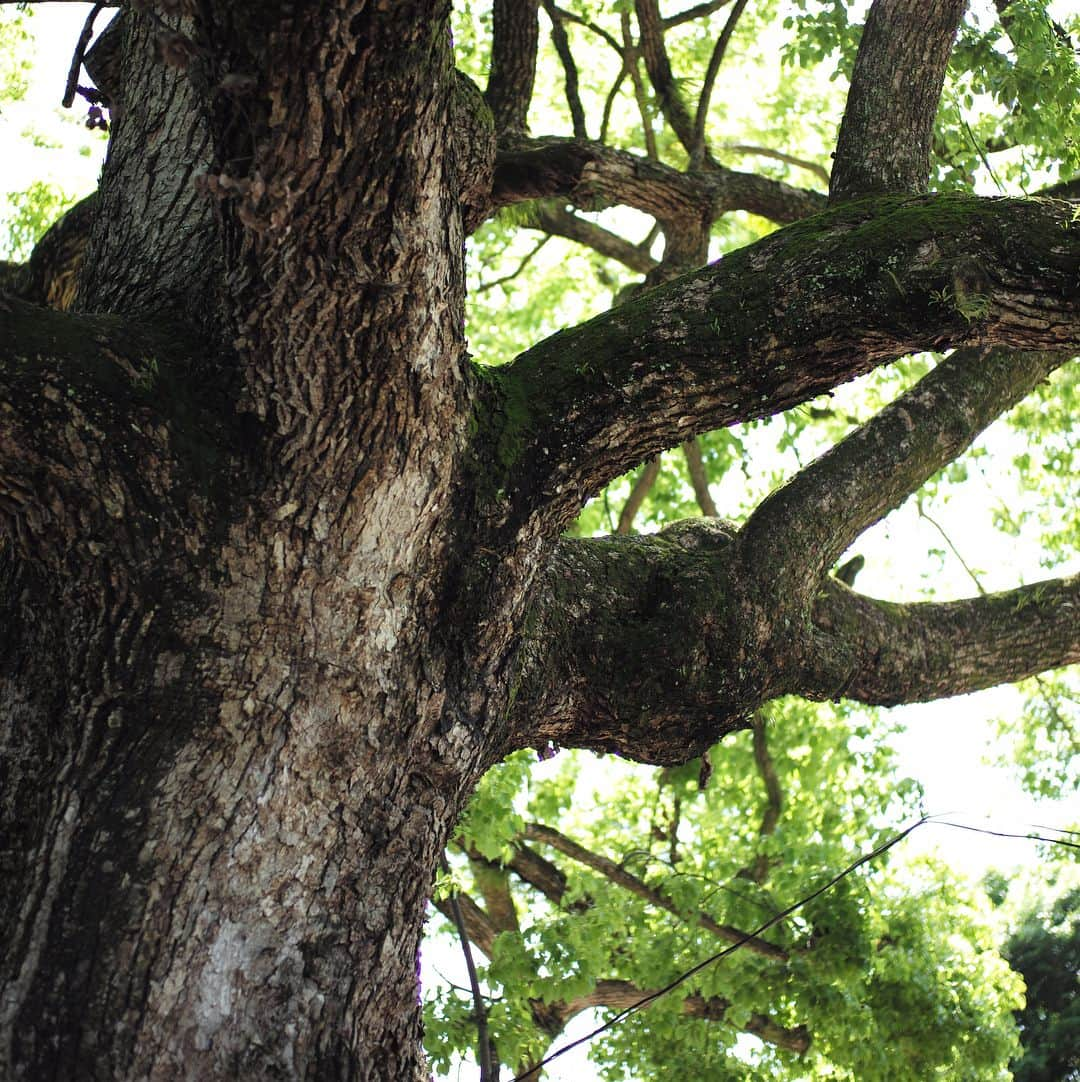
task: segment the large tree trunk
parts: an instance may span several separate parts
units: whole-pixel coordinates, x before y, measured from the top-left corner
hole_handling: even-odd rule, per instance
[[[789,220],[820,207],[821,197],[712,168],[696,176],[591,144],[523,140],[528,70],[488,92],[510,144],[493,164],[496,124],[476,88],[452,69],[446,5],[438,0],[323,0],[317,5],[198,1],[126,8],[112,142],[75,314],[51,312],[0,294],[0,914],[0,1076],[6,1079],[420,1079],[424,1074],[414,960],[437,856],[475,779],[506,752],[551,740],[666,763],[700,752],[781,692],[891,702],[957,693],[1076,660],[1079,577],[952,605],[886,606],[830,581],[828,571],[857,536],[964,449],[985,425],[1049,374],[1078,340],[1080,243],[1066,204],[898,196],[837,207],[535,347],[493,375],[470,366],[463,335],[463,235],[493,204],[546,195],[617,199],[692,224],[738,204]],[[931,376],[764,502],[742,528],[680,529],[655,539],[559,543],[557,534],[586,498],[628,467],[701,431],[781,410],[912,349],[965,346]]]
[[[459,631],[474,622],[464,564],[470,507],[464,499],[469,386],[462,341],[463,237],[448,119],[453,78],[444,23],[419,5],[395,18],[356,14],[346,29],[329,3],[297,27],[285,16],[252,26],[230,9],[203,23],[201,42],[229,40],[264,80],[257,100],[275,103],[279,116],[223,109],[217,90],[201,120],[188,81],[146,64],[154,36],[140,18],[128,29],[128,69],[80,302],[83,309],[198,319],[213,348],[182,338],[187,353],[211,358],[178,372],[176,354],[106,322],[84,351],[74,347],[75,318],[13,309],[8,330],[41,337],[40,363],[21,374],[20,399],[41,404],[37,414],[13,415],[7,433],[36,492],[5,488],[16,545],[4,550],[0,710],[5,748],[15,750],[2,781],[4,821],[19,832],[3,841],[4,994],[0,1014],[0,1076],[30,1079],[423,1078],[416,958],[434,866],[466,792],[492,755],[478,737],[500,651],[470,652]],[[411,67],[382,39],[416,50]],[[317,70],[326,81],[312,97],[306,72]],[[42,516],[33,501],[47,493],[54,505]],[[197,196],[192,173],[212,168]],[[179,138],[180,115],[197,137]],[[48,450],[67,443],[67,462]]]

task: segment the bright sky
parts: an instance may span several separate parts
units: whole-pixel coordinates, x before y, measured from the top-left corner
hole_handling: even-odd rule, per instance
[[[1023,832],[1035,824],[1075,827],[1080,821],[1080,797],[1058,803],[1034,800],[1023,793],[1011,772],[984,762],[996,739],[994,719],[1016,714],[1020,697],[1012,688],[1005,688],[902,710],[906,730],[897,742],[901,772],[922,782],[927,812],[948,814],[956,820],[1007,831]],[[94,188],[106,141],[83,127],[85,102],[66,112],[60,108],[69,62],[89,5],[64,3],[37,5],[30,21],[37,45],[30,93],[24,102],[3,105],[0,115],[0,219],[8,192],[23,190],[34,179],[50,179],[74,197]],[[991,590],[1041,578],[1035,550],[1022,550],[992,529],[988,510],[991,495],[1001,496],[1002,477],[989,477],[982,489],[972,485],[943,512],[943,525],[967,562],[987,571],[985,585]],[[941,538],[910,503],[862,538],[855,548],[868,559],[858,581],[859,589],[878,597],[901,597],[917,572],[911,554],[944,547]],[[1012,872],[1039,860],[1033,844],[927,826],[903,843],[903,853],[935,852],[956,869],[979,879],[991,867]],[[432,979],[436,970],[457,983],[465,983],[457,944],[430,944],[425,951],[425,978]],[[942,597],[970,596],[973,587],[957,558],[947,556],[935,582]],[[552,1065],[548,1077],[559,1082],[586,1082],[595,1076],[579,1050]],[[588,1030],[595,1021],[582,1015],[560,1040],[560,1045]],[[1054,573],[1080,570],[1080,559]],[[462,1068],[461,1078],[475,1078],[475,1067]],[[97,28],[104,27],[107,15],[101,14]]]

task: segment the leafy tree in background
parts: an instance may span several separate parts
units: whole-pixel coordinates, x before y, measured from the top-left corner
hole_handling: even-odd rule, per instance
[[[1032,904],[1023,910],[1005,944],[1004,954],[1013,968],[1023,976],[1026,987],[1026,1003],[1017,1013],[1023,1052],[1013,1066],[1014,1078],[1020,1082],[1071,1082],[1080,1077],[1080,888],[1072,887],[1061,892],[1052,901]]]
[[[125,5],[85,59],[113,123],[102,183],[18,266],[5,268],[0,330],[1,856],[0,1070],[15,1078],[425,1078],[415,954],[438,863],[469,796],[492,765],[451,847],[458,913],[489,964],[485,1007],[446,994],[429,1008],[432,1056],[475,1046],[483,1018],[498,1062],[529,1071],[576,1011],[630,1003],[805,894],[914,807],[911,788],[891,789],[886,720],[820,700],[895,706],[1020,680],[1080,660],[1076,575],[951,602],[875,600],[833,569],[860,535],[918,490],[926,500],[968,469],[960,457],[992,420],[1025,401],[1041,420],[1015,429],[1030,456],[1052,444],[1054,473],[1073,476],[1068,415],[1080,330],[1075,27],[1055,23],[1035,1],[966,10],[962,0],[874,0],[863,28],[842,4],[796,4],[786,23],[777,3],[630,4],[329,0],[307,4],[167,0]],[[980,910],[931,865],[904,874],[871,865],[606,1035],[596,1054],[610,1076],[1005,1078],[1019,985],[996,955]],[[575,822],[576,762],[529,788],[528,763],[559,746],[663,767],[616,782],[605,810]],[[998,514],[1003,529],[1040,533],[1049,568],[1067,558],[1076,516],[1046,500],[1035,523]],[[1075,743],[1067,676],[1041,677],[1034,698],[1057,718],[1050,751]],[[819,395],[893,364],[848,410]],[[1045,783],[1046,744],[1030,729],[1017,753]],[[775,450],[744,426],[786,411]],[[694,502],[705,517],[635,537],[634,523],[670,524]],[[745,487],[719,509],[710,490],[727,471]],[[971,195],[982,174],[1014,197]],[[777,452],[801,463],[777,488]]]

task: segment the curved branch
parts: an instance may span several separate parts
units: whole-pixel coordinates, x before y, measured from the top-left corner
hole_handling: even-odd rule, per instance
[[[949,56],[967,0],[874,0],[867,18],[854,67],[846,108],[840,129],[829,197],[833,202],[864,195],[926,191],[932,131]]]
[[[772,961],[786,962],[789,956],[787,951],[759,937],[747,937],[745,933],[734,927],[719,924],[707,914],[699,911],[684,912],[664,895],[614,862],[581,846],[551,827],[540,824],[532,823],[526,825],[524,837],[528,840],[541,842],[600,873],[624,889],[691,924],[700,926],[721,940],[741,944],[749,951]]]
[[[838,647],[832,654],[816,658],[822,678],[816,690],[823,697],[842,696],[869,704],[886,705],[926,701],[975,691],[1028,677],[1045,670],[1080,662],[1080,574],[956,602],[901,604],[886,602],[860,595],[828,579],[815,605],[814,620]]]
[[[1068,354],[966,349],[952,355],[900,397],[765,499],[746,523],[740,541],[759,563],[772,566],[778,591],[815,589],[820,578],[862,533],[896,507],[941,468],[958,457],[991,422],[1021,399],[1068,358]]]
[[[911,198],[889,197],[849,204],[793,226],[536,345],[490,378],[492,435],[504,450],[510,526],[543,509],[553,529],[568,520],[591,494],[635,465],[697,433],[778,412],[905,354],[975,344],[1061,352],[1080,346],[1080,231],[1073,222],[1073,207],[1063,202],[938,195]]]
[[[562,208],[541,202],[537,207],[535,217],[537,227],[548,234],[556,235],[583,245],[640,273],[646,274],[655,268],[656,262],[647,251],[587,219],[579,217]]]

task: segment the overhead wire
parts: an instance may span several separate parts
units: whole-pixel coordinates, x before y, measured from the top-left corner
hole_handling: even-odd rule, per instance
[[[852,862],[822,885],[770,918],[729,946],[712,954],[683,972],[663,987],[650,992],[618,1012],[588,1033],[563,1046],[529,1067],[528,1071],[513,1078],[509,1082],[521,1082],[538,1077],[539,1070],[562,1056],[612,1029],[627,1017],[643,1009],[672,991],[701,971],[730,955],[750,941],[781,922],[815,899],[826,893],[862,866],[875,860],[924,825],[932,824],[999,837],[1038,841],[1080,850],[1080,843],[1040,834],[1001,831],[945,820],[936,815],[924,815],[912,824]],[[1038,829],[1080,836],[1080,832],[1052,827],[1034,827]]]

